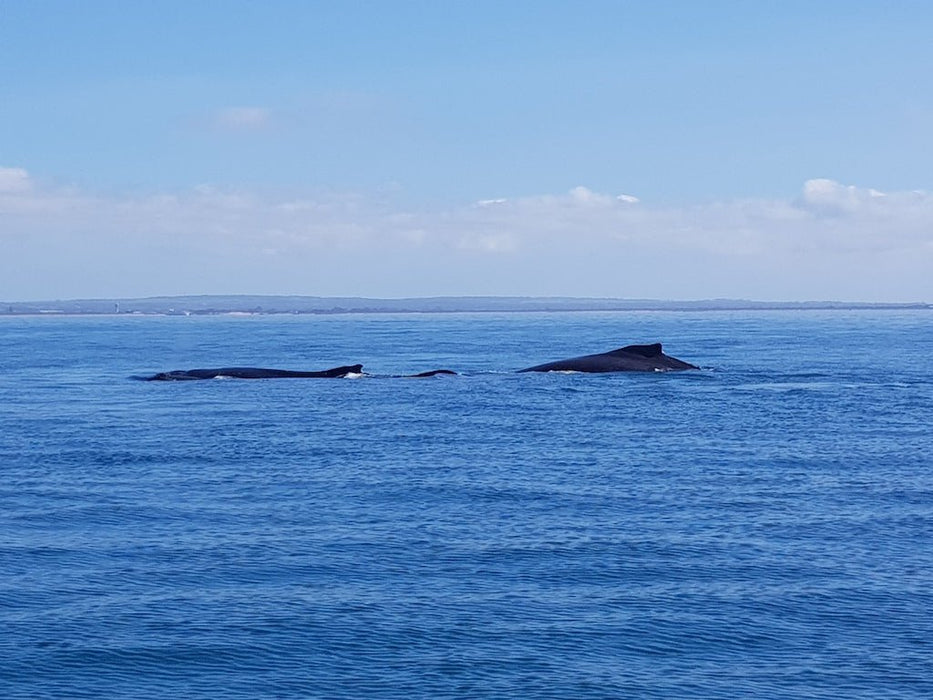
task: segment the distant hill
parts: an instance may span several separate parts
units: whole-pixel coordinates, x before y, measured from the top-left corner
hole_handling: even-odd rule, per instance
[[[378,299],[374,298],[252,295],[202,295],[198,296],[174,296],[120,299],[85,299],[20,302],[0,302],[0,315],[62,314],[67,315],[122,314],[186,315],[253,314],[417,313],[567,311],[622,311],[651,310],[660,311],[834,309],[931,309],[933,305],[925,303],[879,303],[834,301],[768,302],[727,299],[683,301],[639,299],[553,297],[497,297],[493,296]]]

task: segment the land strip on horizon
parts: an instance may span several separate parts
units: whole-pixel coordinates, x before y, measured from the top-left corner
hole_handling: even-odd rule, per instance
[[[172,296],[0,302],[0,315],[187,315],[261,314],[418,313],[497,312],[638,311],[787,310],[924,309],[932,309],[933,304],[922,302],[893,303],[845,301],[760,301],[736,299],[691,300],[687,301],[643,299],[566,297],[508,297],[486,296],[403,298],[390,299],[376,298],[261,295],[200,295],[196,296]]]

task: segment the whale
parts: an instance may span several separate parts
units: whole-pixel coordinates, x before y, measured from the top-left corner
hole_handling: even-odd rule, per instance
[[[148,381],[177,381],[202,380],[220,378],[251,379],[292,378],[342,378],[352,375],[363,375],[363,367],[360,363],[318,371],[299,371],[251,367],[231,367],[203,369],[176,370],[144,376],[137,376],[132,378]],[[408,375],[389,375],[393,378],[424,378],[447,375],[456,375],[457,373],[448,369],[437,369]]]
[[[644,345],[630,345],[600,354],[587,355],[549,362],[519,370],[519,372],[572,372],[595,373],[624,372],[658,372],[692,370],[699,369],[697,366],[664,354],[661,342]]]
[[[282,378],[342,378],[352,374],[362,374],[362,364],[354,365],[342,366],[320,371],[298,371],[250,367],[230,367],[207,369],[176,370],[160,373],[140,378],[147,381],[173,381],[202,380],[220,378],[255,379]]]

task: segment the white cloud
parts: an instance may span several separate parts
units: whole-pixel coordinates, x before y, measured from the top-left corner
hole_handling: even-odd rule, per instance
[[[606,195],[596,193],[583,186],[579,186],[572,189],[568,194],[575,204],[588,205],[603,206],[612,204],[612,198]]]
[[[842,214],[851,213],[874,204],[880,199],[886,197],[885,193],[869,188],[860,188],[853,186],[846,186],[829,179],[811,179],[804,184],[801,200],[802,206],[816,212],[826,214]]]
[[[141,197],[108,197],[33,185],[25,169],[0,168],[0,242],[6,254],[0,258],[0,298],[212,292],[257,292],[393,296],[447,294],[538,294],[691,298],[724,297],[794,299],[933,300],[929,271],[933,266],[933,196],[922,192],[881,192],[824,180],[808,180],[796,200],[735,200],[688,207],[652,207],[628,195],[613,197],[580,186],[564,194],[494,199],[445,210],[414,210],[395,206],[384,195],[336,194],[277,197],[203,186],[187,192]]]
[[[18,168],[0,167],[0,193],[15,193],[28,191],[32,185],[28,172],[24,169]]]

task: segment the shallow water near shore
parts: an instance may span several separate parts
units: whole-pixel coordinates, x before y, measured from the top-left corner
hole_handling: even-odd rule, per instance
[[[929,698],[933,690],[933,315],[928,311],[770,311],[208,317],[0,317],[0,696],[12,698],[308,698],[512,697],[545,698]],[[517,369],[551,360],[657,340],[669,354],[704,368],[696,372],[595,375],[514,373]],[[311,371],[355,362],[373,375],[360,378],[137,382],[129,377],[176,369],[246,365]],[[462,374],[419,379],[387,377],[444,367]]]

